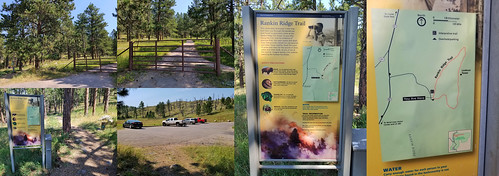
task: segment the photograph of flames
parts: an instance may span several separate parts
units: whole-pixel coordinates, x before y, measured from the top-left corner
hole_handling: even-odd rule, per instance
[[[338,140],[336,132],[338,128],[334,127],[315,131],[307,130],[301,125],[287,117],[289,116],[296,117],[297,113],[290,115],[286,115],[274,113],[267,114],[260,119],[260,133],[261,155],[261,159],[265,160],[268,159],[321,159],[336,160]]]

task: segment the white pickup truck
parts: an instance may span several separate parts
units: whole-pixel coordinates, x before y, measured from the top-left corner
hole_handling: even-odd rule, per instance
[[[180,120],[177,118],[169,118],[166,120],[162,121],[162,125],[165,126],[175,125],[176,126],[186,126],[187,124],[184,120]]]

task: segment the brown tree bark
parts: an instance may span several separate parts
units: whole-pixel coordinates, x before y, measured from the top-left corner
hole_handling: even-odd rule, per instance
[[[84,108],[84,115],[87,116],[88,114],[88,105],[89,99],[88,101],[89,95],[89,88],[87,88],[85,89],[85,93]]]
[[[93,100],[92,105],[92,116],[96,115],[95,114],[95,112],[97,101],[96,103],[97,95],[97,88],[93,88],[93,97],[92,102]]]
[[[366,51],[367,47],[366,48],[367,38],[366,32],[367,28],[367,18],[366,14],[367,14],[366,2],[364,1],[363,3],[358,6],[363,9],[362,20],[363,18],[363,26],[361,29],[361,33],[360,38],[361,42],[360,61],[360,66],[359,85],[358,89],[359,95],[359,110],[367,105],[367,81],[366,83],[367,77],[367,55]]]
[[[74,89],[70,88],[66,88],[65,90],[64,88],[64,97],[63,116],[63,131],[66,133],[70,133],[71,127],[71,117],[72,99],[74,97],[72,97]]]
[[[107,113],[108,111],[109,96],[110,92],[110,88],[105,88],[104,95],[104,99],[103,97],[104,101],[104,112]]]

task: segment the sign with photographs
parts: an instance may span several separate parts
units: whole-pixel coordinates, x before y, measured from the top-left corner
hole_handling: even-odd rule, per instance
[[[8,100],[9,104],[11,132],[11,137],[14,148],[22,148],[27,147],[42,146],[41,131],[42,121],[40,109],[40,97],[34,97],[20,96],[10,95]]]
[[[260,160],[286,160],[309,161],[319,160],[336,161],[338,152],[341,103],[340,92],[340,84],[342,66],[341,57],[343,46],[344,22],[344,14],[291,14],[257,13],[255,17],[258,77],[260,148]]]

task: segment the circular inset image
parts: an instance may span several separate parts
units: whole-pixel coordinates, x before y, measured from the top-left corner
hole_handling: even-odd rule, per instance
[[[17,123],[15,122],[13,122],[13,125],[17,125]]]
[[[273,71],[273,68],[271,67],[264,66],[261,71],[262,71],[262,74],[270,75]]]
[[[271,89],[272,87],[272,81],[268,79],[266,79],[262,81],[262,86],[266,89]]]
[[[261,95],[263,100],[271,102],[272,100],[272,94],[271,93],[267,91],[267,92],[262,93]]]
[[[11,119],[14,121],[16,121],[16,118],[14,117]]]
[[[263,107],[263,111],[268,112],[266,113],[270,113],[272,110],[271,106],[269,104],[265,104]]]

